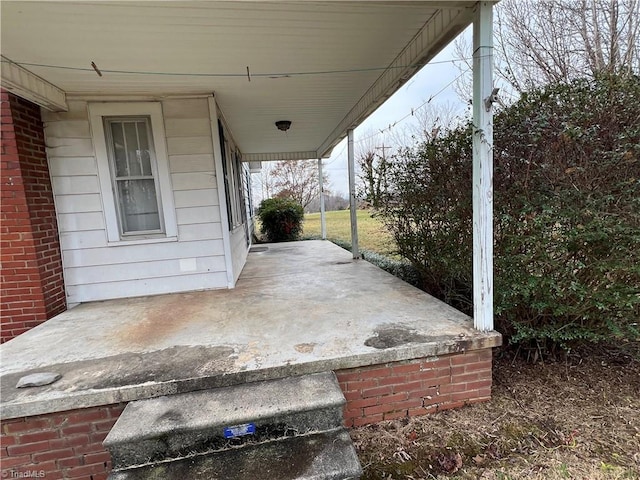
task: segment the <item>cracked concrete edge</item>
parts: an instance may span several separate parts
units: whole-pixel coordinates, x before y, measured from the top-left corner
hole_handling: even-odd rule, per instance
[[[349,356],[325,359],[296,364],[286,364],[263,369],[232,372],[206,377],[196,377],[160,382],[154,382],[97,390],[88,390],[73,392],[54,392],[59,395],[44,399],[1,404],[0,420],[6,420],[78,409],[122,403],[143,399],[254,382],[315,373],[378,365],[392,362],[407,361],[419,358],[457,354],[501,346],[503,338],[499,332],[478,332],[471,338],[452,339],[444,341],[408,345]]]
[[[309,411],[337,411],[342,417],[342,408],[346,402],[334,372],[321,372],[303,376],[289,377],[261,382],[239,384],[224,388],[195,391],[181,394],[151,398],[129,403],[103,443],[109,445],[131,442],[135,439],[157,438],[161,434],[171,435],[179,431],[183,433],[205,431],[229,425],[241,425],[251,421],[263,423],[269,419],[292,418],[304,418]],[[174,412],[181,412],[177,417]]]
[[[362,474],[362,469],[350,436],[344,427],[327,431],[282,438],[256,444],[241,448],[233,448],[175,459],[169,459],[112,471],[109,480],[155,480],[169,478],[184,478],[196,476],[200,478],[227,478],[235,480],[249,478],[315,480],[359,479]]]

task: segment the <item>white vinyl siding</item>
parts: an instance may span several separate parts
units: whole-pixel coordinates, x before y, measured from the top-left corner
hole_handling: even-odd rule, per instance
[[[244,176],[245,165],[241,161],[241,155],[223,120],[218,119],[218,131],[222,156],[221,161],[224,179],[225,196],[229,233],[229,239],[231,254],[231,266],[233,274],[233,282],[237,280],[246,261],[250,244],[250,227],[246,207],[247,201],[246,197],[247,187]]]
[[[232,253],[232,257],[234,277],[235,282],[238,278],[246,261],[248,253],[248,248],[245,227],[241,225],[232,231],[230,235],[230,240]]]
[[[192,272],[194,273],[181,275],[179,284],[174,283],[174,277],[167,276],[161,277],[140,278],[133,280],[120,280],[109,282],[102,282],[95,284],[80,284],[74,289],[76,297],[92,300],[100,300],[104,298],[104,291],[113,292],[122,292],[121,296],[109,298],[119,298],[143,296],[200,290],[214,288],[226,288],[226,272],[212,272],[202,273]],[[211,287],[212,284],[219,287]]]
[[[250,181],[249,167],[247,163],[239,163],[238,174],[237,176],[240,182],[239,189],[241,197],[240,208],[244,208],[243,223],[234,229],[231,233],[230,238],[232,254],[233,269],[235,277],[234,282],[238,278],[245,263],[247,258],[249,248],[251,244],[251,236],[253,227],[250,206],[251,185]]]
[[[218,207],[210,206],[197,206],[199,207],[182,208],[178,210],[178,223],[183,225],[188,224],[210,223],[212,221],[218,223],[220,222],[220,213]]]
[[[187,208],[199,206],[213,205],[218,206],[219,203],[217,197],[217,188],[213,188],[194,190],[174,191],[175,202],[177,211],[179,212],[181,208]]]
[[[70,194],[76,195],[83,194],[92,194],[100,190],[97,177],[94,175],[90,175],[82,176],[78,175],[73,177],[54,177],[52,182],[53,184],[53,188],[59,191],[66,191]]]
[[[210,124],[207,99],[174,99],[158,102],[160,117],[167,136],[154,139],[155,143],[161,142],[166,153],[168,191],[162,190],[162,207],[169,200],[171,211],[175,224],[174,238],[151,239],[149,243],[110,241],[105,206],[113,197],[110,178],[107,183],[109,192],[104,191],[99,173],[99,161],[94,152],[87,102],[73,99],[69,102],[70,110],[64,113],[43,112],[50,167],[58,217],[67,297],[70,304],[96,300],[228,287],[225,263],[221,218],[212,143]]]

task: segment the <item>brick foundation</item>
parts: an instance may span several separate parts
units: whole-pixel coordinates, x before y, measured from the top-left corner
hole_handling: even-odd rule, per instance
[[[423,358],[406,361],[335,371],[347,402],[345,409],[345,425],[349,428],[402,417],[423,415],[446,409],[450,409],[490,399],[492,379],[492,352],[490,348],[473,352],[449,355],[435,358]]]
[[[422,415],[491,399],[491,387],[492,350],[488,348],[473,352],[418,359],[336,371],[337,377],[347,401],[345,408],[345,426],[352,427],[403,417]],[[110,454],[102,447],[102,442],[124,408],[125,404],[117,404],[2,421],[0,441],[2,461],[2,478],[24,478],[29,472],[34,478],[63,479],[105,480],[111,468]]]
[[[106,480],[111,467],[110,454],[102,447],[102,442],[126,405],[120,404],[76,410],[2,421],[0,440],[2,459],[2,479],[21,478],[70,479],[99,480]]]
[[[0,342],[9,340],[65,310],[66,306],[61,257],[53,195],[46,155],[44,135],[39,106],[2,90],[0,94],[1,111],[0,120],[0,183],[1,194],[0,211],[0,239],[2,296],[0,306],[2,320]]]

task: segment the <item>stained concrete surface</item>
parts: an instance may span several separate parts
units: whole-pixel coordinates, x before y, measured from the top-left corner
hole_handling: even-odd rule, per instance
[[[102,444],[110,451],[114,469],[191,456],[197,454],[233,448],[244,448],[268,441],[274,441],[287,437],[333,430],[342,427],[345,399],[333,371],[228,387],[153,398],[129,403]],[[252,423],[255,431],[250,435],[227,438],[223,434],[225,427],[246,425]]]
[[[233,448],[206,455],[197,455],[172,462],[158,463],[129,470],[113,472],[109,478],[113,480],[153,480],[199,478],[235,480],[253,479],[276,480],[339,480],[360,478],[362,471],[354,448],[348,433],[343,428],[331,431],[282,439],[278,441],[267,442],[246,448]]]
[[[267,379],[369,365],[496,346],[502,339],[497,332],[477,332],[469,317],[365,261],[353,261],[350,253],[325,240],[262,245],[268,249],[251,253],[235,289],[184,293],[87,303],[76,307],[0,346],[1,417],[8,418],[92,406]],[[21,376],[41,371],[60,373],[63,377],[52,385],[18,390],[14,387]]]

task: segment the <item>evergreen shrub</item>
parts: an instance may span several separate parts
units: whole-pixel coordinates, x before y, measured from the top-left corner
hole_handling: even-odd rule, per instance
[[[302,232],[302,226],[304,218],[304,209],[299,203],[289,198],[273,198],[263,200],[258,208],[257,212],[261,225],[261,232],[269,242],[280,242],[297,240]]]
[[[568,347],[574,343],[640,339],[640,77],[631,75],[609,76],[549,86],[524,94],[519,101],[496,114],[494,125],[494,276],[496,327],[513,343],[533,343],[538,346]],[[472,311],[472,127],[470,123],[400,153],[386,165],[386,190],[380,195],[380,214],[393,234],[400,252],[420,273],[422,288],[471,315]]]

